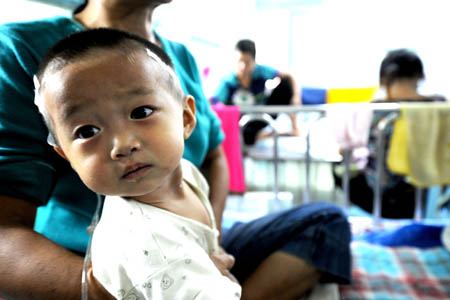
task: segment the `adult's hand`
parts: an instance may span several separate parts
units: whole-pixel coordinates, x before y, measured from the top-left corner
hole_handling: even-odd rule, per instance
[[[116,298],[111,295],[98,281],[93,275],[93,274],[92,264],[87,271],[88,293],[88,299],[91,300],[115,300]]]
[[[223,275],[227,277],[231,280],[238,283],[237,279],[231,274],[230,270],[233,266],[235,262],[235,260],[233,256],[225,252],[223,248],[219,247],[219,251],[217,254],[213,254],[210,256],[212,260],[221,273]]]

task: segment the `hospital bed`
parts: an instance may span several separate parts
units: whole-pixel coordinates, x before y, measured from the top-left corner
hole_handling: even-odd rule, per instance
[[[381,192],[382,172],[378,172],[381,168],[377,168],[377,175],[373,214],[355,217],[349,216],[349,221],[351,225],[354,239],[351,244],[353,261],[352,270],[353,280],[350,285],[343,285],[339,287],[340,299],[450,299],[450,252],[435,240],[427,245],[418,244],[416,237],[429,237],[434,235],[435,239],[439,239],[438,232],[442,226],[449,224],[449,220],[431,220],[424,218],[424,208],[420,200],[422,188],[417,190],[415,218],[410,220],[391,220],[381,218]],[[273,129],[273,141],[263,156],[260,152],[246,151],[256,157],[273,161],[276,166],[279,161],[285,159],[279,154],[284,152],[280,147],[280,137],[277,133],[275,124],[267,117],[274,113],[307,113],[314,112],[318,113],[318,122],[333,105],[314,105],[296,107],[278,106],[262,106],[242,107],[241,112],[247,117],[241,118],[241,126],[253,119],[265,119]],[[397,103],[371,104],[373,110],[391,112],[378,126],[378,149],[384,149],[385,138],[384,131],[386,127],[394,122],[399,117],[400,107]],[[300,159],[307,165],[305,175],[309,186],[309,166],[312,162],[311,153],[311,132],[308,131],[304,147],[300,147],[296,157],[291,155],[288,159]],[[343,179],[344,202],[344,210],[349,208],[350,151],[344,151],[337,161],[342,160],[346,166]],[[381,165],[385,154],[380,151],[376,154]],[[403,239],[404,244],[394,244],[396,239]],[[309,187],[306,191],[306,203],[309,199]],[[360,238],[366,236],[379,237],[377,239]],[[407,239],[409,235],[412,239],[409,244]],[[275,173],[279,172],[275,166]]]

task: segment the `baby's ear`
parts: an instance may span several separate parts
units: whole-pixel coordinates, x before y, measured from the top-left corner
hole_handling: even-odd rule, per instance
[[[186,95],[183,100],[184,104],[183,114],[184,134],[184,139],[190,138],[189,137],[193,131],[196,125],[196,120],[195,111],[196,111],[194,98],[190,95]]]
[[[53,146],[54,150],[62,157],[67,160],[68,160],[68,159],[63,150],[57,146]]]

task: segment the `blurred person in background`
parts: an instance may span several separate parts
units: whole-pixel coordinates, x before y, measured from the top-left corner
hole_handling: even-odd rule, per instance
[[[256,47],[255,42],[249,39],[243,39],[236,42],[234,57],[236,63],[234,71],[222,79],[214,95],[211,99],[213,103],[217,102],[221,102],[227,105],[237,105],[241,106],[250,105],[300,105],[300,91],[293,76],[287,72],[283,72],[268,66],[256,63]],[[244,129],[244,142],[247,144],[253,144],[256,139],[268,136],[261,131],[267,124],[265,121],[251,121]],[[298,136],[299,132],[296,119],[294,114],[290,114],[291,126],[291,130],[284,135]]]
[[[379,76],[380,89],[376,94],[372,103],[385,103],[438,102],[447,101],[444,97],[437,95],[424,95],[419,92],[419,87],[421,83],[425,78],[423,63],[419,56],[413,51],[409,49],[395,49],[387,53],[380,65]],[[415,187],[409,183],[405,177],[394,173],[389,170],[384,161],[384,177],[382,191],[382,208],[381,215],[385,218],[413,218],[415,205]],[[369,152],[368,162],[365,168],[351,178],[350,185],[350,201],[368,212],[372,212],[375,185],[376,171],[376,135],[375,130],[379,122],[391,112],[385,112],[375,111],[373,117],[370,131],[368,144]],[[393,126],[391,125],[386,128],[386,142],[385,156],[388,153],[389,145],[393,130]],[[333,174],[339,186],[341,183],[341,178]]]

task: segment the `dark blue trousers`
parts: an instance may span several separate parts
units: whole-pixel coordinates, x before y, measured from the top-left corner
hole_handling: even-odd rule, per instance
[[[318,202],[299,206],[286,210],[274,213],[246,223],[239,222],[234,224],[231,228],[223,232],[222,247],[236,258],[235,264],[231,271],[234,276],[242,283],[258,266],[262,261],[273,253],[279,251],[291,254],[304,260],[322,272],[321,282],[333,282],[343,284],[349,283],[351,278],[351,261],[350,244],[351,236],[350,227],[346,217],[342,210],[332,203],[319,203]]]

